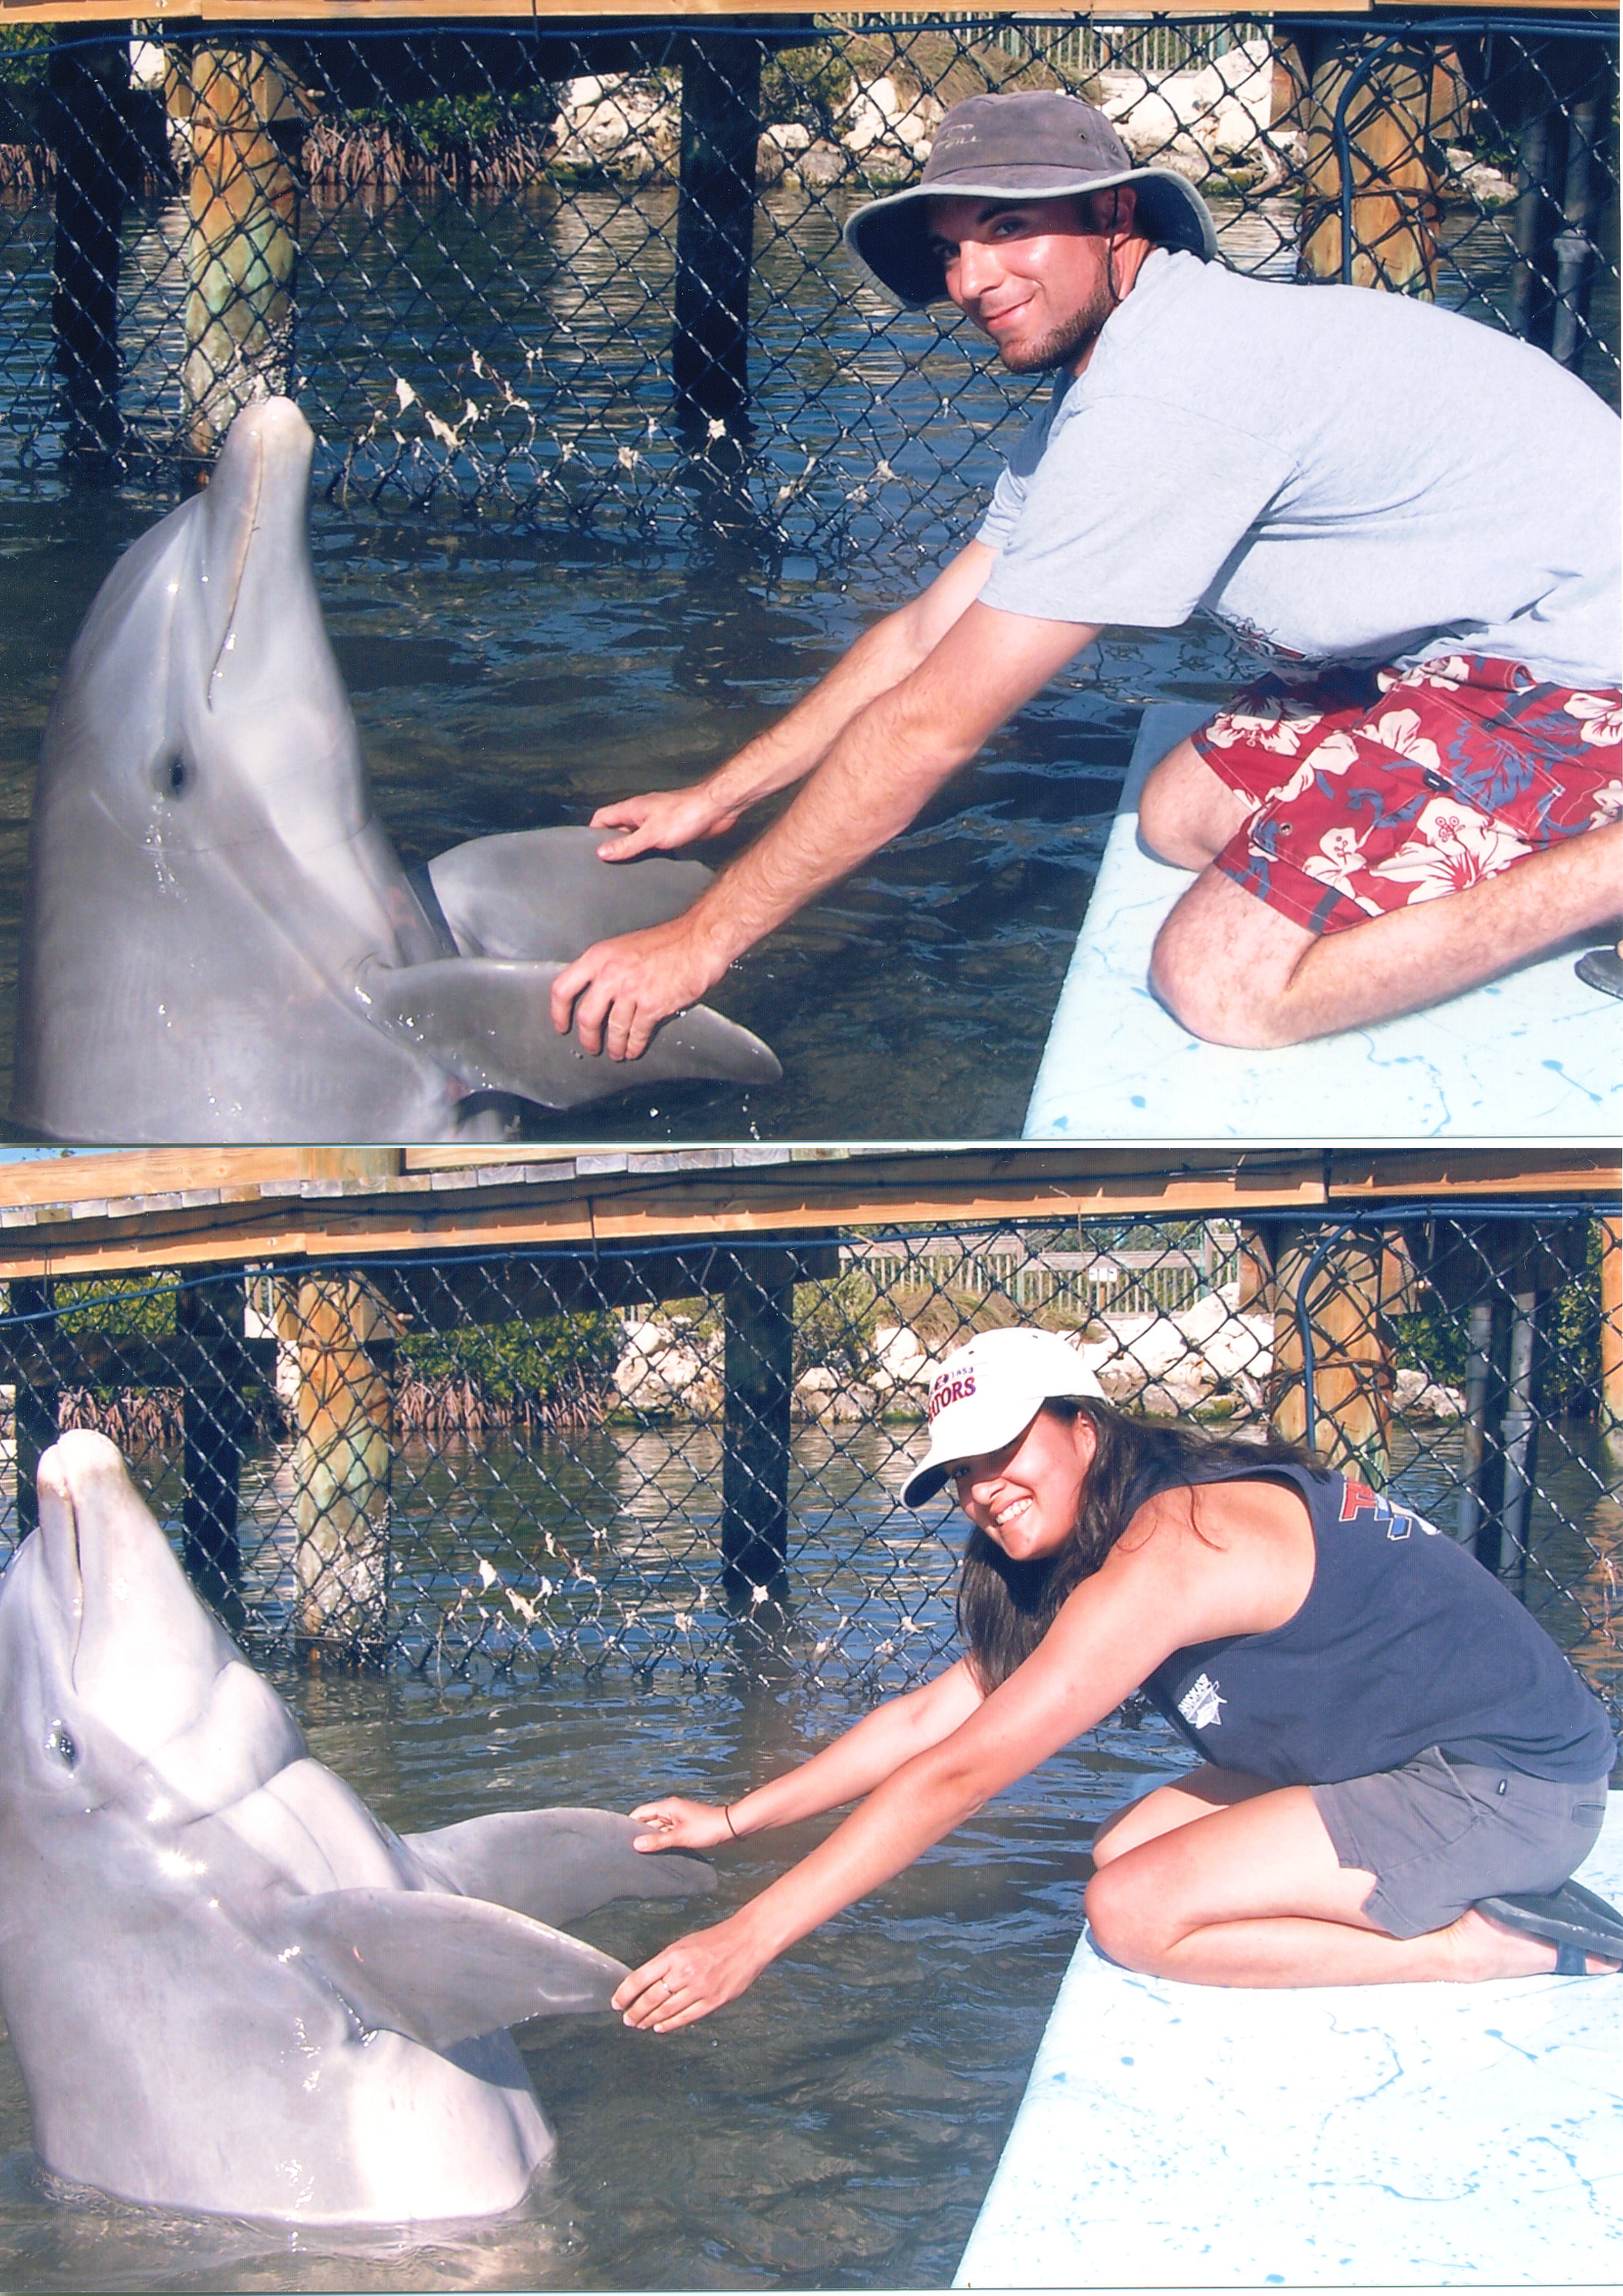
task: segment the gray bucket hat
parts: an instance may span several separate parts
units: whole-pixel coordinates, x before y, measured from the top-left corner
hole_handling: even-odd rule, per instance
[[[1052,90],[972,96],[946,114],[917,184],[856,209],[844,226],[844,241],[875,279],[906,308],[922,308],[946,298],[939,263],[929,250],[924,202],[931,196],[984,196],[995,199],[1052,199],[1131,184],[1136,189],[1139,210],[1158,242],[1210,259],[1218,253],[1215,226],[1207,205],[1187,180],[1172,169],[1137,167],[1106,115],[1083,100]]]

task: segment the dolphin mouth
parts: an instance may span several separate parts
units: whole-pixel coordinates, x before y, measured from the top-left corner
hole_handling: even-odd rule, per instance
[[[234,647],[245,596],[264,586],[252,579],[256,562],[267,549],[290,581],[309,581],[305,527],[310,470],[315,448],[314,433],[295,404],[283,398],[267,397],[245,406],[234,421],[200,502],[207,538],[204,561],[211,585],[218,582],[222,630],[203,688],[207,707],[213,710],[217,688]]]
[[[258,529],[260,504],[264,488],[266,458],[263,439],[257,430],[251,436],[250,446],[253,457],[248,496],[237,515],[224,629],[205,683],[206,706],[212,711],[215,692],[225,655],[234,647],[237,611],[254,538]]]
[[[69,1646],[64,1667],[68,1680],[75,1683],[85,1621],[85,1579],[78,1510],[70,1485],[53,1447],[41,1459],[38,1469],[39,1513],[37,1530],[46,1579],[51,1588]]]

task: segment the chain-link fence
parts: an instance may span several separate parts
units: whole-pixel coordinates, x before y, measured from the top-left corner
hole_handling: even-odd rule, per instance
[[[1618,293],[1617,185],[1611,122],[1617,27],[1567,15],[1160,20],[1113,28],[1072,13],[915,15],[586,31],[544,26],[243,34],[144,24],[135,40],[58,28],[0,30],[0,445],[15,468],[78,455],[208,456],[235,406],[264,390],[292,391],[319,433],[318,484],[351,498],[471,503],[665,536],[722,529],[823,558],[857,545],[917,560],[960,537],[1030,388],[998,373],[968,329],[889,308],[841,250],[838,232],[853,201],[913,179],[947,106],[983,89],[1064,86],[1103,104],[1137,159],[1178,168],[1209,197],[1228,261],[1262,275],[1357,281],[1439,300],[1532,339],[1615,397]]]
[[[721,1669],[882,1690],[921,1679],[951,1646],[957,1523],[945,1507],[916,1517],[895,1496],[921,1441],[927,1384],[942,1356],[972,1330],[1026,1319],[1069,1333],[1119,1408],[1235,1431],[1276,1426],[1344,1471],[1393,1490],[1505,1578],[1615,1707],[1623,1693],[1617,1567],[1623,1547],[1623,1340],[1618,1299],[1623,1225],[1603,1208],[1472,1206],[1457,1212],[1384,1210],[1360,1218],[1031,1221],[924,1234],[870,1230],[725,1244],[252,1267],[193,1275],[13,1283],[0,1332],[11,1544],[32,1521],[34,1462],[59,1428],[94,1423],[119,1440],[200,1588],[252,1647],[275,1656],[472,1674],[572,1665]]]

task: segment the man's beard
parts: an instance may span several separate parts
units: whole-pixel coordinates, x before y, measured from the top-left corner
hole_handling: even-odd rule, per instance
[[[1004,348],[1001,354],[1005,367],[1013,373],[1034,373],[1072,363],[1093,346],[1120,299],[1108,284],[1102,284],[1093,298],[1029,348],[1013,353]]]

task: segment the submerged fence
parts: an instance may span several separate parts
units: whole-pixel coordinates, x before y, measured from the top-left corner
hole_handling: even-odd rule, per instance
[[[318,483],[351,499],[462,502],[660,536],[718,531],[821,555],[858,545],[921,557],[961,537],[1032,387],[999,374],[965,327],[891,309],[844,254],[838,231],[853,202],[914,178],[947,106],[983,89],[1063,86],[1103,104],[1138,159],[1182,169],[1209,198],[1229,262],[1272,276],[1350,280],[1437,299],[1529,337],[1615,397],[1618,288],[1614,25],[1563,14],[1164,19],[1118,27],[1062,12],[797,20],[781,26],[317,30],[299,24],[237,34],[145,23],[137,40],[63,28],[0,31],[0,459],[24,468],[71,457],[207,457],[236,406],[266,389],[295,394],[319,435]]]
[[[1472,1205],[1451,1217],[1387,1209],[1358,1218],[1089,1219],[930,1232],[831,1232],[767,1242],[217,1269],[201,1277],[14,1283],[0,1331],[0,1379],[10,1404],[7,1547],[32,1523],[34,1464],[60,1427],[95,1424],[118,1439],[201,1590],[250,1645],[275,1659],[524,1677],[566,1665],[717,1670],[883,1690],[922,1679],[950,1650],[957,1523],[944,1505],[915,1516],[895,1496],[921,1441],[926,1386],[942,1356],[971,1330],[1027,1319],[1068,1333],[1119,1408],[1247,1433],[1273,1423],[1343,1471],[1391,1489],[1504,1577],[1616,1709],[1623,1696],[1618,1569],[1623,1552],[1623,1223],[1606,1207]]]

